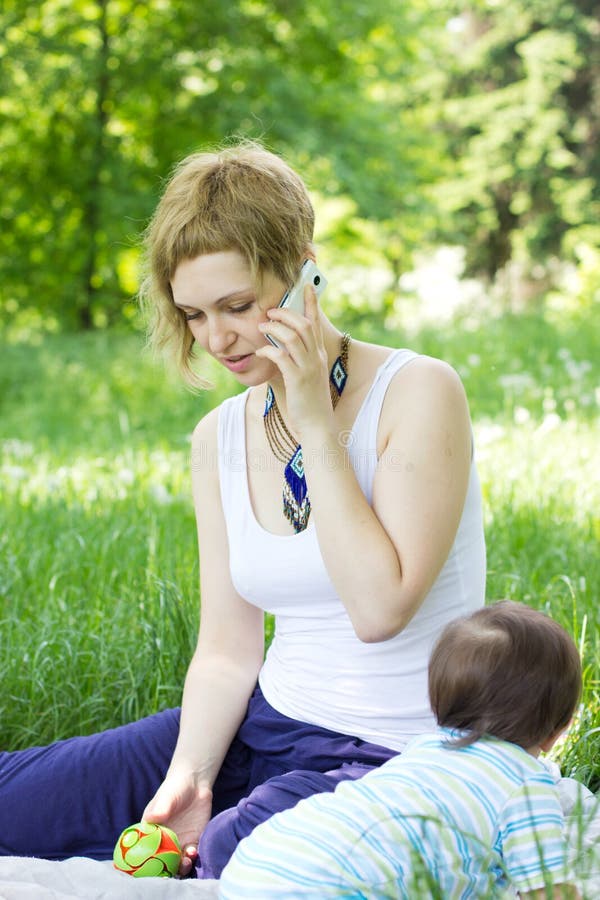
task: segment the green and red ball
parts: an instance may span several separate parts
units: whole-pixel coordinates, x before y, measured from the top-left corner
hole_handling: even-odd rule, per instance
[[[182,854],[181,847],[175,833],[164,825],[142,822],[126,828],[121,834],[116,843],[113,855],[114,868],[136,877],[171,877],[177,874]]]

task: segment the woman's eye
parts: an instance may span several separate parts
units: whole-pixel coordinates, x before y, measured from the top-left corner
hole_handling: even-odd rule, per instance
[[[252,300],[239,306],[231,307],[229,308],[229,312],[233,314],[243,313],[250,309],[252,305]],[[184,312],[184,315],[187,322],[200,319],[204,316],[204,312],[201,310],[191,312]]]

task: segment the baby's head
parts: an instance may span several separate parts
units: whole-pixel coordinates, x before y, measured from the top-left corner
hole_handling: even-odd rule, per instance
[[[581,664],[576,646],[566,631],[549,617],[520,603],[501,601],[479,610],[470,616],[455,620],[447,626],[433,649],[429,666],[429,689],[431,705],[439,725],[466,732],[465,736],[455,742],[453,746],[466,746],[485,734],[515,743],[526,749],[539,748],[566,728],[576,708],[581,692]]]

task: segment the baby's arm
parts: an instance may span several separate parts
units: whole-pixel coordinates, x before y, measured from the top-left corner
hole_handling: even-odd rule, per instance
[[[502,842],[502,853],[507,872],[521,897],[531,900],[576,900],[581,897],[578,889],[568,881],[566,842],[564,835],[564,819],[559,799],[554,785],[550,783],[547,774],[543,773],[529,778],[511,797],[503,809]],[[537,886],[547,881],[551,883],[547,886]]]
[[[338,900],[360,896],[387,897],[390,891],[376,892],[375,886],[395,884],[395,872],[388,859],[377,852],[377,848],[361,840],[373,819],[381,818],[382,809],[369,806],[359,795],[359,781],[343,781],[334,793],[318,794],[300,801],[295,807],[276,814],[255,828],[252,833],[241,841],[221,876],[219,888],[219,900],[237,900],[242,896],[247,900]]]
[[[284,898],[290,900],[297,897],[322,898],[344,896],[343,885],[339,879],[333,877],[333,870],[340,867],[336,846],[339,842],[338,829],[322,805],[326,807],[332,796],[326,793],[324,805],[321,795],[305,799],[292,809],[275,815],[257,827],[249,836],[242,840],[222,874],[219,887],[219,900],[236,900],[241,896],[253,900],[266,900],[270,898]]]

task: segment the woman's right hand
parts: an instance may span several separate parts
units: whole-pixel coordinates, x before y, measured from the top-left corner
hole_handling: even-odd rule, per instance
[[[183,877],[189,874],[197,856],[197,848],[200,836],[211,816],[212,802],[212,791],[207,784],[198,785],[191,776],[184,774],[170,774],[165,780],[143,812],[142,821],[165,825],[175,832],[180,842],[183,854],[179,869],[179,875]]]

